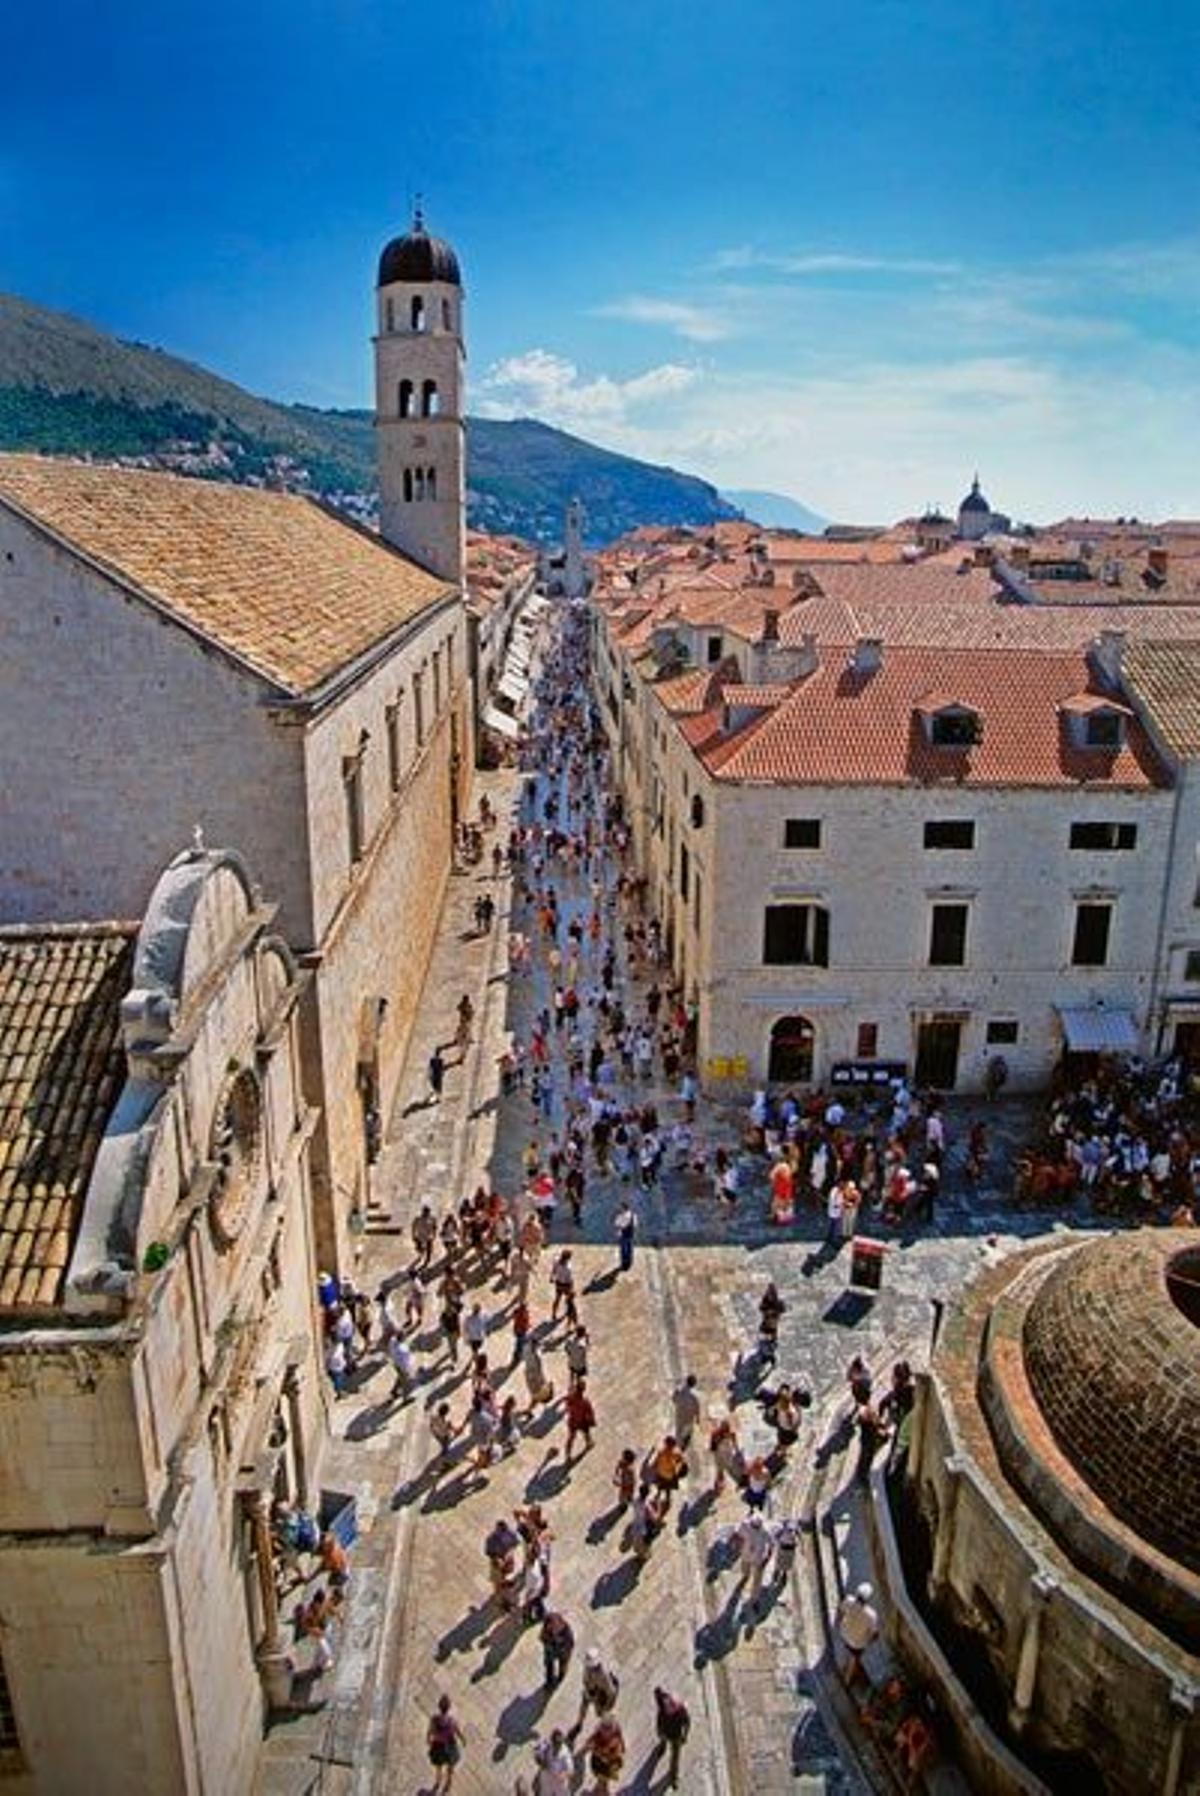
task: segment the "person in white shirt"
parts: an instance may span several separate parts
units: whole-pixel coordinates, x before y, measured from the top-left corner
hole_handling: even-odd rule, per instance
[[[827,1222],[827,1231],[826,1240],[828,1245],[838,1249],[842,1243],[842,1222],[844,1207],[844,1198],[841,1183],[836,1180],[830,1188],[826,1202]]]
[[[851,1685],[859,1678],[865,1676],[862,1663],[863,1656],[878,1636],[880,1628],[880,1618],[872,1603],[874,1592],[870,1583],[864,1582],[844,1597],[837,1611],[836,1624],[839,1637],[848,1655],[846,1682]]]

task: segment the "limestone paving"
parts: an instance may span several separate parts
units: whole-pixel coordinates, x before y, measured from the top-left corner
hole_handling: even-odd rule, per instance
[[[671,1392],[686,1371],[696,1373],[704,1405],[733,1406],[746,1448],[769,1443],[754,1400],[758,1297],[773,1278],[786,1300],[778,1370],[813,1392],[810,1428],[773,1500],[773,1517],[806,1514],[812,1473],[848,1411],[845,1365],[856,1351],[884,1378],[892,1358],[926,1359],[937,1309],[978,1262],[986,1236],[1041,1233],[1050,1218],[1014,1214],[1005,1201],[1009,1142],[1024,1134],[1023,1109],[1013,1102],[991,1108],[992,1183],[982,1192],[956,1196],[955,1143],[965,1141],[969,1113],[951,1114],[948,1192],[933,1226],[890,1243],[881,1293],[872,1298],[847,1291],[847,1253],[823,1249],[824,1217],[803,1210],[785,1234],[768,1224],[765,1180],[751,1168],[735,1213],[718,1208],[708,1180],[667,1169],[660,1187],[637,1199],[641,1224],[632,1271],[619,1275],[612,1222],[622,1182],[590,1172],[582,1228],[560,1212],[550,1242],[573,1244],[582,1314],[591,1334],[590,1390],[598,1415],[594,1447],[565,1464],[563,1328],[549,1328],[551,1251],[544,1254],[529,1299],[557,1400],[527,1425],[516,1453],[475,1472],[463,1448],[444,1477],[434,1475],[426,1408],[444,1398],[461,1414],[468,1374],[449,1365],[431,1323],[416,1344],[422,1372],[413,1401],[390,1401],[391,1370],[369,1360],[335,1410],[336,1439],[324,1482],[356,1493],[361,1527],[343,1639],[313,1709],[276,1725],[264,1751],[260,1788],[273,1795],[313,1789],[410,1792],[428,1787],[424,1725],[440,1693],[449,1693],[467,1738],[455,1790],[503,1793],[532,1782],[536,1739],[577,1719],[583,1652],[594,1646],[622,1677],[618,1711],[628,1748],[622,1791],[665,1789],[663,1761],[653,1759],[653,1685],[661,1683],[687,1703],[693,1719],[681,1787],[700,1796],[803,1789],[853,1793],[865,1787],[858,1758],[829,1699],[830,1651],[804,1543],[795,1575],[747,1605],[729,1539],[745,1508],[732,1487],[713,1500],[703,1421],[690,1450],[690,1474],[643,1569],[626,1552],[610,1476],[621,1448],[650,1449],[671,1426]],[[500,1095],[498,1059],[511,1036],[522,1037],[549,994],[548,972],[536,952],[531,973],[509,968],[510,881],[492,878],[486,863],[454,877],[360,1247],[359,1282],[374,1290],[410,1261],[409,1221],[425,1200],[439,1213],[486,1176],[506,1194],[519,1188],[523,1150],[562,1120],[561,1070],[551,1119],[535,1114],[527,1094]],[[482,1541],[496,1520],[527,1500],[542,1501],[553,1529],[551,1606],[568,1615],[577,1647],[564,1685],[546,1693],[537,1630],[500,1615],[492,1601]],[[452,1041],[456,1004],[466,990],[476,1005],[475,1043],[451,1062],[441,1102],[429,1103],[425,1068],[434,1045]],[[510,1359],[509,1294],[492,1281],[476,1290],[493,1324],[488,1358],[501,1367]],[[696,1135],[728,1144],[738,1139],[745,1117],[738,1106],[702,1100]],[[521,790],[520,775],[482,775],[503,838]],[[676,1096],[657,1080],[637,1085],[668,1122],[680,1112]],[[498,899],[492,932],[479,936],[470,917],[481,889]],[[565,919],[587,901],[563,882]]]

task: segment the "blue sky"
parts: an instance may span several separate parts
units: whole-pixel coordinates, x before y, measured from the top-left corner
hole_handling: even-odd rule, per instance
[[[1191,0],[1108,1],[866,0],[853,8],[823,0],[421,0],[169,0],[45,0],[6,21],[8,79],[0,126],[0,286],[190,356],[264,393],[322,404],[367,403],[374,257],[422,190],[431,224],[459,249],[468,282],[471,406],[497,415],[530,412],[609,445],[692,469],[729,486],[774,486],[840,518],[888,519],[931,501],[955,504],[977,464],[992,503],[1035,520],[1077,511],[1200,516],[1200,111],[1195,96],[1200,10]]]

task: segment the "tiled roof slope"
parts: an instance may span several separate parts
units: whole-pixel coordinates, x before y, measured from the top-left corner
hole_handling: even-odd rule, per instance
[[[1113,751],[1075,747],[1059,713],[1060,704],[1084,691],[1102,691],[1082,654],[1008,651],[887,650],[876,672],[857,673],[845,651],[824,655],[820,667],[779,707],[731,735],[701,743],[699,730],[690,738],[712,772],[722,779],[772,783],[899,784],[953,782],[973,786],[1072,787],[1084,782],[1137,789],[1170,783],[1141,724],[1131,722],[1123,748]],[[929,741],[917,707],[934,693],[950,694],[982,718],[982,741],[969,747],[936,746]],[[736,686],[725,694],[736,705]]]
[[[412,562],[304,497],[160,473],[26,455],[0,455],[0,505],[6,500],[292,695],[308,693],[451,589]]]
[[[59,1300],[94,1160],[124,1077],[124,1057],[119,1035],[119,1005],[129,986],[136,932],[134,925],[104,924],[72,926],[27,926],[0,929],[0,1312],[45,1307]]]
[[[1174,753],[1184,756],[1200,755],[1200,639],[1189,642],[1137,642],[1127,647],[1123,661],[1123,675],[1133,692],[1142,702],[1161,738]]]

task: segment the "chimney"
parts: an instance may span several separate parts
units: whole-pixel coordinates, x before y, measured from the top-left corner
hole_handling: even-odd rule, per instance
[[[1158,583],[1166,580],[1169,569],[1169,550],[1164,546],[1155,546],[1149,548],[1147,556],[1147,571]]]
[[[879,670],[883,663],[883,641],[879,638],[864,638],[857,639],[854,649],[852,667],[856,675],[869,675]]]
[[[1103,672],[1113,684],[1120,683],[1122,677],[1123,659],[1126,642],[1126,631],[1118,629],[1103,628],[1094,645],[1095,658]]]
[[[762,640],[764,644],[771,643],[777,644],[779,640],[779,611],[774,608],[766,608],[763,613],[762,632]]]
[[[995,557],[993,546],[980,543],[976,545],[974,552],[974,563],[976,567],[989,568],[993,565]]]
[[[1026,543],[1012,544],[1008,558],[1011,564],[1016,568],[1024,571],[1028,570],[1030,563],[1030,546]]]

